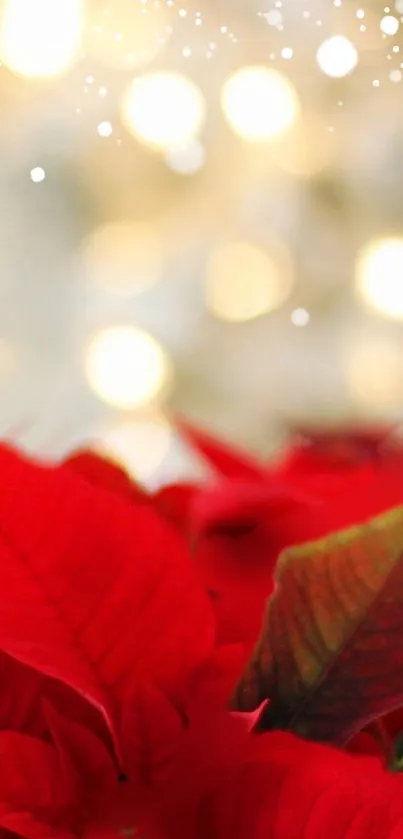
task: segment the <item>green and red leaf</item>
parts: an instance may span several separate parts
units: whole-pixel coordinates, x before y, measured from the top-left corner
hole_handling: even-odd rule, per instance
[[[399,508],[365,524],[328,537],[320,541],[287,550],[280,558],[277,571],[277,587],[269,602],[260,640],[234,695],[233,706],[239,710],[252,710],[267,698],[269,702],[259,721],[259,731],[278,728],[292,731],[308,738],[342,744],[371,721],[403,704],[403,508]]]

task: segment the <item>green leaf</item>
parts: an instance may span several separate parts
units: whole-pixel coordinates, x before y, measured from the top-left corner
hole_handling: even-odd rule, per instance
[[[308,738],[342,744],[371,721],[403,704],[403,508],[398,508],[367,523],[330,536],[323,540],[287,550],[280,558],[277,570],[277,586],[269,602],[261,637],[233,697],[233,708],[250,712],[269,699],[258,723],[258,730],[287,729]]]

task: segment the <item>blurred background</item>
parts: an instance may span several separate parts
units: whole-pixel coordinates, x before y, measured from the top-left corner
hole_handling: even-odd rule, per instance
[[[265,457],[283,446],[292,427],[386,420],[401,423],[403,406],[403,0],[386,7],[376,0],[159,0],[2,0],[0,7],[0,98],[2,119],[0,169],[0,431],[30,451],[57,458],[91,440],[125,462],[136,478],[153,485],[191,473],[196,468],[174,431],[171,420],[177,413]]]

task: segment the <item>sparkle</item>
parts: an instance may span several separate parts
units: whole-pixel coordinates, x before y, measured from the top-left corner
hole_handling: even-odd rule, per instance
[[[46,175],[45,170],[41,167],[34,167],[30,172],[30,176],[31,180],[35,183],[39,183],[45,180]]]
[[[109,137],[112,135],[113,131],[112,124],[108,121],[103,121],[98,125],[97,130],[99,136],[104,137]]]
[[[270,12],[262,14],[269,25],[275,27],[281,25],[282,21],[282,13],[277,10],[271,10]]]
[[[374,79],[372,83],[373,87],[378,88],[379,88],[380,84],[380,83],[379,79]]]
[[[228,31],[228,26],[224,25],[220,27],[220,29],[221,33],[226,34]]]
[[[398,45],[394,45],[392,48],[392,52],[395,53],[399,53],[400,49]]]
[[[87,84],[91,84],[95,82],[94,76],[90,75],[88,75],[85,80]]]
[[[399,26],[399,22],[395,16],[391,15],[387,15],[381,19],[380,26],[381,32],[387,35],[395,35],[398,30]]]
[[[281,51],[281,57],[287,60],[292,58],[293,54],[293,49],[289,47],[284,47]]]
[[[184,18],[185,17],[187,16],[187,11],[185,10],[187,9],[181,8],[178,13],[180,17]]]
[[[290,317],[291,321],[295,326],[302,327],[307,325],[310,319],[310,315],[308,311],[304,308],[297,308],[292,312]]]
[[[98,95],[103,98],[104,97],[107,95],[108,91],[106,87],[102,86],[98,89]]]
[[[358,9],[356,13],[356,17],[359,19],[363,19],[365,15],[365,11],[362,9]]]
[[[182,53],[183,57],[187,58],[191,56],[192,52],[190,47],[184,47],[182,51]]]
[[[392,83],[397,83],[401,82],[402,78],[402,72],[399,70],[392,70],[389,76],[390,81],[394,82]]]

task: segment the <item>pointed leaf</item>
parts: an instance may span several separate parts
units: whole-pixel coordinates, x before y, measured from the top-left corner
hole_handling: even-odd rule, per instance
[[[269,603],[260,641],[235,693],[234,707],[239,710],[252,710],[267,697],[270,701],[259,722],[259,729],[283,728],[313,739],[343,743],[370,721],[403,704],[403,683],[401,677],[403,660],[403,508],[399,508],[366,524],[329,537],[321,541],[286,551],[278,562],[277,587]]]
[[[53,746],[38,739],[10,731],[1,731],[0,736],[0,826],[28,839],[64,839],[80,825],[82,814],[76,775],[60,765],[57,751]]]
[[[83,450],[72,453],[63,463],[64,466],[73,470],[92,485],[102,487],[107,490],[113,491],[123,495],[133,500],[146,500],[148,496],[131,479],[127,473],[113,461],[94,452],[89,450]]]
[[[154,505],[163,517],[168,521],[182,534],[187,536],[189,532],[191,519],[191,511],[194,500],[200,490],[195,484],[190,484],[182,483],[164,486],[154,494],[153,499]]]
[[[196,428],[186,421],[178,420],[177,424],[180,431],[196,452],[220,475],[231,480],[265,480],[265,469],[249,455],[232,447],[208,434]]]
[[[134,689],[139,676],[149,677],[164,690],[175,690],[180,676],[198,666],[210,649],[213,637],[212,616],[208,599],[198,584],[192,564],[179,540],[148,506],[131,504],[117,495],[91,486],[65,468],[45,468],[34,464],[3,446],[0,451],[0,589],[3,593],[0,611],[0,649],[26,665],[69,686],[101,713],[118,747],[117,732],[123,698]]]

